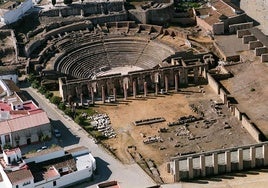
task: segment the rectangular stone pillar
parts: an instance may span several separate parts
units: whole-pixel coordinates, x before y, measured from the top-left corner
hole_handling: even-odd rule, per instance
[[[80,97],[81,106],[83,106],[83,92],[82,94],[81,92]]]
[[[242,150],[241,148],[237,150],[238,162],[238,170],[243,170],[243,148]]]
[[[105,103],[105,90],[103,85],[101,89],[102,89],[102,102]]]
[[[194,81],[196,85],[198,82],[198,68],[195,68],[193,69],[194,73]]]
[[[166,75],[164,76],[165,82],[165,92],[168,92],[168,88],[169,90],[168,85],[168,76]]]
[[[262,147],[263,152],[262,150],[263,157],[264,165],[265,166],[267,166],[268,164],[268,145],[266,144],[265,143]]]
[[[179,164],[179,160],[175,160],[174,163],[174,182],[179,182],[180,180],[180,175]]]
[[[91,96],[92,103],[93,105],[95,101],[94,98],[94,92],[93,87],[90,88]]]
[[[147,82],[144,82],[144,97],[148,96],[147,95]]]
[[[212,156],[212,160],[214,171],[214,175],[217,175],[218,173],[218,154],[217,153],[213,153]]]
[[[189,175],[189,179],[193,179],[193,158],[192,157],[188,157],[187,160],[187,167]]]
[[[250,156],[251,164],[251,168],[255,168],[256,164],[256,148],[254,147],[250,147]]]
[[[185,69],[185,84],[188,85],[188,69]]]
[[[205,160],[205,156],[204,155],[200,155],[200,164],[201,176],[204,177],[206,176],[206,171]]]
[[[178,74],[176,73],[174,77],[175,81],[175,92],[177,92],[179,87],[178,78]]]
[[[134,79],[133,84],[133,97],[136,98],[136,92],[137,94],[136,89],[136,81]]]
[[[124,100],[127,100],[127,87],[125,83],[123,90],[124,88]]]
[[[117,99],[117,98],[116,94],[117,95],[115,86],[113,89],[114,101],[115,103]]]
[[[231,172],[231,155],[230,151],[226,151],[225,154],[225,160],[226,170],[227,174],[229,172]]]
[[[155,83],[155,94],[157,97],[158,93],[158,83]]]

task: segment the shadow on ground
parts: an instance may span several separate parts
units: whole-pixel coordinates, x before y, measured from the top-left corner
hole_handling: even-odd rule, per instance
[[[98,157],[96,157],[96,163],[97,169],[93,177],[91,178],[89,178],[89,180],[79,184],[80,185],[74,185],[69,187],[76,188],[93,187],[97,187],[96,184],[98,184],[102,182],[108,181],[112,173],[112,172],[108,167],[109,163],[108,163],[100,158]]]

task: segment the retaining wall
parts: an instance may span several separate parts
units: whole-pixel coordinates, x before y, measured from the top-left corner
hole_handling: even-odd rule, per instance
[[[256,41],[257,40],[255,36],[253,35],[244,35],[242,39],[243,44],[247,44],[251,41]]]
[[[259,41],[250,41],[248,44],[250,50],[253,50],[258,47],[263,47],[263,44]]]
[[[241,38],[245,35],[250,35],[251,34],[249,30],[238,30],[237,33],[237,37],[240,38]]]
[[[220,87],[216,80],[209,74],[211,73],[207,73],[207,76],[208,82],[211,88],[218,94],[220,94]]]
[[[255,55],[258,56],[262,56],[260,55],[264,54],[268,53],[268,48],[266,47],[257,47],[259,48],[255,48]]]
[[[260,133],[254,126],[250,121],[245,115],[242,115],[242,124],[251,135],[258,143],[259,141]]]
[[[209,176],[239,171],[249,169],[259,168],[268,165],[268,142],[264,142],[260,143],[254,144],[244,146],[222,149],[199,153],[186,155],[184,156],[172,157],[171,161],[167,167],[171,169],[167,170],[174,176],[174,181],[177,181],[190,179]]]
[[[238,30],[247,29],[254,27],[253,26],[253,22],[249,22],[245,23],[237,24],[229,25],[229,33],[237,33]]]
[[[268,53],[264,54],[262,54],[261,57],[261,62],[268,62]]]
[[[220,87],[219,93],[220,97],[224,104],[228,103],[227,102],[227,95],[225,91],[221,88]]]

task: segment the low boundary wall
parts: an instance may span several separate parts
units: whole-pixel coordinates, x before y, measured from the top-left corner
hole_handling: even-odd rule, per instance
[[[205,73],[207,74],[206,78],[207,76],[208,83],[210,86],[216,93],[220,98],[224,104],[226,104],[228,108],[232,111],[234,116],[240,121],[241,121],[242,125],[257,142],[260,142],[261,132],[257,129],[256,128],[254,124],[248,119],[246,114],[240,112],[237,106],[235,106],[228,101],[228,97],[226,92],[225,92],[224,88],[222,88],[216,80],[212,77],[210,73]]]
[[[177,181],[209,176],[239,171],[243,170],[248,169],[260,168],[268,165],[268,142],[263,142],[261,143],[231,148],[216,150],[194,154],[186,155],[185,156],[173,157],[167,165],[168,170],[174,177],[174,181],[177,182]]]

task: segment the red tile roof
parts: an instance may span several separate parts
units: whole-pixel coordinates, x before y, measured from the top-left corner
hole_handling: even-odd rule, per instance
[[[50,123],[50,122],[47,116],[46,112],[42,112],[40,113],[34,114],[21,117],[12,119],[11,120],[7,120],[11,130],[13,132],[34,127],[41,125]]]
[[[30,170],[26,169],[22,169],[20,170],[15,171],[11,172],[8,172],[7,175],[9,179],[12,184],[12,185],[16,185],[16,184],[32,180],[34,179],[32,174]]]
[[[9,126],[7,121],[2,121],[4,122],[0,122],[0,134],[2,135],[7,134],[11,132],[11,130]]]
[[[47,116],[46,112],[42,111],[42,112],[28,115],[16,118],[7,120],[0,122],[0,134],[6,134],[8,133],[17,131],[34,127],[41,125],[50,123],[50,122]]]

